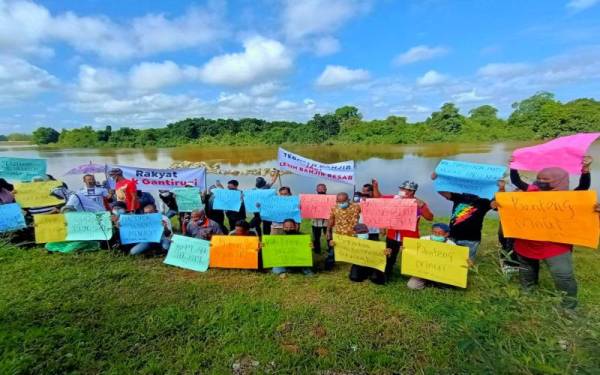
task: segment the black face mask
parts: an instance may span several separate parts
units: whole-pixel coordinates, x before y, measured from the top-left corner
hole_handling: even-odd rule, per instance
[[[284,230],[284,234],[288,235],[292,235],[298,233],[294,230]]]
[[[327,193],[325,192],[317,192],[317,194],[324,195]]]
[[[552,188],[550,184],[551,183],[546,182],[538,181],[540,180],[535,180],[533,183],[533,185],[537,186],[540,190],[547,191],[551,190]]]

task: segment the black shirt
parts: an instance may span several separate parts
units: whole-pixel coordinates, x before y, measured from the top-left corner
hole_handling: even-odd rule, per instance
[[[450,222],[450,237],[456,241],[464,240],[473,241],[481,241],[481,234],[484,217],[490,209],[491,200],[471,195],[459,194],[452,193],[451,198],[453,205],[452,214]]]

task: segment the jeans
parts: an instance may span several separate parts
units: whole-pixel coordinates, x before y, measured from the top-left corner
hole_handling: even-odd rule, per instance
[[[133,246],[130,251],[130,255],[138,255],[143,253],[149,250],[155,246],[159,244],[158,244],[146,242],[142,243],[139,243]],[[163,236],[160,241],[160,245],[161,249],[167,252],[170,246],[170,240],[167,238]]]
[[[324,227],[312,226],[313,244],[313,249],[315,253],[320,254],[321,252],[321,236],[326,233],[327,227]]]
[[[467,247],[469,248],[469,258],[470,260],[474,260],[476,256],[477,251],[480,244],[480,241],[463,240],[452,240],[457,244],[455,245]]]
[[[554,281],[555,287],[560,291],[565,293],[561,305],[566,308],[574,309],[577,305],[577,283],[575,279],[572,260],[572,252],[568,252],[556,256],[544,259],[543,260],[547,265],[550,273]],[[540,260],[529,258],[519,255],[520,266],[519,275],[521,285],[523,289],[530,290],[538,284]]]

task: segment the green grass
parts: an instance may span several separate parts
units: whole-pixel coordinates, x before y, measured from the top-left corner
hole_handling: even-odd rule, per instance
[[[5,244],[0,250],[0,373],[110,373],[114,374],[259,373],[385,374],[390,373],[458,374],[463,373],[552,374],[600,372],[600,259],[596,251],[576,249],[575,261],[580,290],[580,306],[575,317],[567,318],[557,306],[560,298],[554,294],[551,281],[544,268],[541,289],[532,295],[521,295],[516,280],[506,280],[499,270],[496,241],[497,221],[487,220],[477,269],[469,274],[469,286],[467,290],[431,288],[418,292],[409,291],[405,286],[406,278],[398,274],[387,286],[351,283],[347,277],[349,265],[339,264],[333,272],[320,272],[313,278],[296,273],[283,279],[267,273],[212,269],[203,274],[162,265],[162,258],[134,258],[105,252],[50,255],[40,249],[23,250]]]

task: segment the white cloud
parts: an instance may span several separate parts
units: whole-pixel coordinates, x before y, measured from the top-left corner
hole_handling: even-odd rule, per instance
[[[283,15],[283,24],[284,32],[288,38],[294,40],[313,35],[328,34],[338,29],[346,22],[355,16],[369,9],[370,1],[358,0],[286,0]]]
[[[316,81],[316,85],[320,87],[334,87],[343,86],[366,81],[369,80],[370,76],[369,71],[362,69],[351,69],[343,66],[333,65],[327,65],[326,67]]]
[[[291,54],[284,45],[277,41],[258,36],[247,39],[244,43],[244,52],[226,54],[214,57],[201,68],[200,77],[204,82],[214,84],[236,86],[241,86],[255,83],[265,79],[271,79],[284,73],[292,67],[293,61]]]
[[[162,87],[178,83],[183,80],[185,75],[183,70],[178,65],[171,61],[165,61],[161,63],[144,62],[131,68],[129,78],[130,84],[132,89],[145,92],[154,91]]]
[[[574,12],[576,12],[584,10],[594,6],[599,3],[600,3],[600,0],[571,0],[567,3],[566,7],[570,10]]]
[[[459,104],[464,103],[468,103],[481,101],[486,100],[491,98],[486,96],[481,96],[477,94],[475,89],[474,89],[470,91],[462,92],[452,95],[453,101]]]
[[[271,81],[255,85],[250,88],[249,92],[252,96],[263,97],[271,96],[282,89],[278,83]]]
[[[434,47],[430,47],[426,45],[420,45],[411,48],[407,51],[398,55],[394,60],[394,63],[400,65],[412,64],[417,62],[431,59],[442,56],[448,53],[448,48],[440,46]]]
[[[521,75],[530,71],[531,69],[530,65],[525,63],[492,63],[484,66],[477,70],[477,74],[481,76],[492,77],[500,77],[507,78]]]
[[[442,74],[441,74],[434,70],[430,70],[422,76],[417,79],[417,85],[422,87],[437,86],[447,81],[448,77]]]
[[[43,92],[57,87],[59,83],[58,79],[47,71],[29,63],[23,59],[12,57],[2,56],[0,59],[0,103],[5,104],[9,104],[15,101],[26,99],[37,95]]]
[[[339,51],[341,48],[340,42],[335,38],[329,36],[327,37],[319,38],[315,43],[314,49],[314,53],[318,56],[324,56],[333,54]]]
[[[297,103],[287,100],[281,100],[283,101],[279,101],[275,106],[275,108],[281,110],[285,110],[295,108],[297,107]]]
[[[95,93],[109,92],[117,88],[124,86],[125,80],[122,75],[115,71],[107,69],[97,68],[87,65],[81,65],[79,68],[78,80],[79,89],[84,92]]]
[[[47,55],[52,52],[50,45],[54,43],[65,43],[78,51],[93,53],[105,58],[117,60],[194,47],[209,46],[226,36],[228,32],[222,20],[222,10],[218,7],[203,8],[191,7],[182,16],[170,19],[162,14],[150,14],[125,22],[116,22],[105,16],[81,16],[71,11],[54,15],[46,8],[28,0],[0,1],[0,48],[6,53],[34,53]]]

